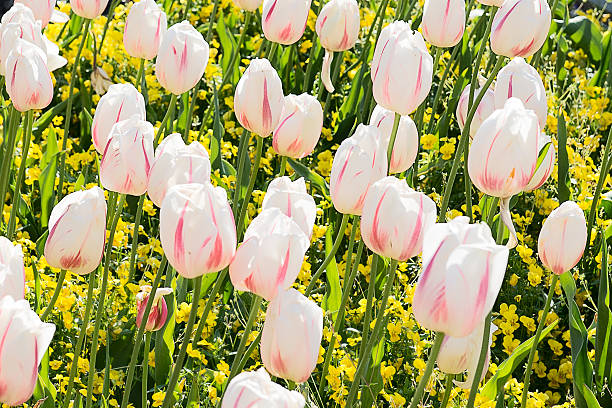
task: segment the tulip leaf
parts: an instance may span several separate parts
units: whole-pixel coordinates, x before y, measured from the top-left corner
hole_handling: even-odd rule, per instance
[[[55,405],[55,401],[57,392],[49,378],[49,351],[47,350],[40,364],[37,381],[34,391],[33,396],[37,401],[43,401],[37,406],[40,408],[53,408]]]
[[[224,128],[220,117],[218,95],[216,86],[213,86],[214,115],[213,118],[213,136],[210,140],[210,156],[211,166],[213,170],[220,170],[221,174],[226,174],[221,163],[222,158],[221,151],[221,147],[224,134]]]
[[[499,365],[497,370],[491,379],[489,379],[483,388],[480,393],[491,400],[495,400],[499,390],[503,388],[505,384],[515,370],[524,360],[528,356],[534,341],[536,341],[535,336],[531,337],[531,338],[519,345],[507,359]],[[558,320],[544,328],[538,340],[538,344],[557,326]]]
[[[232,70],[231,84],[238,80],[240,71],[239,70],[240,58],[234,58],[234,67],[230,69],[230,65],[234,51],[238,45],[232,33],[228,29],[225,23],[222,10],[219,10],[217,19],[216,30],[218,34],[220,43],[223,51],[221,55],[220,62],[221,67],[224,77],[228,71]]]
[[[173,294],[165,297],[167,303],[168,309],[167,323],[163,329],[157,333],[155,352],[155,381],[157,385],[165,384],[168,378],[170,367],[173,362],[172,358],[175,347],[174,333],[175,325],[176,302]]]
[[[37,120],[34,121],[33,126],[33,133],[37,138],[42,132],[42,131],[48,128],[52,120],[57,116],[61,116],[65,110],[69,98],[67,98],[61,102],[60,102],[39,116]],[[72,97],[74,99],[78,94],[78,92],[75,92]]]
[[[608,262],[602,261],[602,265],[599,284],[597,321],[595,347],[595,368],[597,384],[601,389],[605,383],[609,383],[612,376],[612,349],[610,346],[612,342],[612,313],[610,307],[610,288],[608,266]],[[608,259],[608,247],[602,231],[602,249],[601,247],[602,260]]]
[[[45,151],[42,156],[40,167],[43,169],[38,179],[39,188],[41,197],[40,201],[41,209],[41,227],[44,229],[48,224],[48,220],[53,206],[54,196],[55,181],[57,169],[57,162],[56,157],[59,151],[57,141],[55,130],[50,126],[46,141]]]
[[[611,39],[612,35],[612,30],[609,30],[604,33],[602,41],[602,45],[604,50],[598,69],[594,76],[593,76],[589,82],[589,86],[598,86],[603,87],[610,67],[612,51],[612,43]]]
[[[591,389],[585,384],[584,384],[582,389],[583,389],[585,399],[587,407],[590,408],[601,408],[601,406],[598,401],[596,397],[593,393]]]
[[[585,16],[576,16],[576,17],[569,19],[564,31],[568,34],[569,38],[575,45],[583,50],[594,63],[598,62],[602,59],[603,47],[603,37],[597,25]]]
[[[342,292],[340,285],[339,274],[337,264],[333,256],[326,269],[326,274],[327,280],[326,291],[322,303],[322,308],[327,312],[331,312],[332,321],[335,323],[338,312],[341,304]],[[333,246],[332,229],[328,228],[325,235],[325,256],[328,256],[331,252]]]
[[[558,188],[559,202],[560,204],[570,199],[570,190],[568,184],[569,160],[567,150],[567,132],[563,110],[560,110],[558,117],[557,136],[558,134]]]
[[[303,164],[289,157],[288,161],[291,166],[297,175],[301,177],[308,181],[322,193],[325,198],[329,200],[329,188],[324,178]]]

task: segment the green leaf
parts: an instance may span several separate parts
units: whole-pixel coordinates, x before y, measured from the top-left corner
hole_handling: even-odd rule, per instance
[[[45,256],[44,255],[44,249],[47,238],[49,234],[49,230],[45,230],[45,232],[40,236],[36,242],[36,251],[39,257]]]
[[[224,77],[226,72],[228,72],[233,53],[238,45],[232,33],[228,29],[224,20],[223,12],[219,9],[216,21],[216,29],[221,46],[222,52],[220,61],[222,70]],[[234,64],[232,71],[232,78],[229,78],[231,83],[238,79],[240,58],[236,58]]]
[[[331,260],[326,268],[326,274],[327,280],[326,291],[322,303],[322,307],[326,312],[330,312],[332,320],[335,323],[338,312],[341,304],[342,292],[340,285],[338,268],[334,256]],[[328,256],[331,252],[333,246],[332,229],[328,228],[325,235],[325,255]],[[341,230],[339,233],[343,233]]]
[[[223,172],[223,168],[221,164],[222,157],[221,152],[221,147],[224,134],[224,128],[220,117],[218,96],[217,92],[217,88],[213,86],[214,113],[213,122],[213,136],[210,140],[210,158],[212,169],[215,170],[219,169],[222,174],[227,174]]]
[[[612,348],[610,347],[612,340],[612,313],[610,307],[610,288],[608,270],[608,263],[604,261],[601,268],[598,298],[598,305],[595,347],[595,368],[597,384],[601,390],[605,383],[609,383],[612,376]],[[602,231],[602,247],[601,251],[602,255],[602,260],[606,260],[608,256],[608,252],[607,243],[603,236]]]
[[[39,406],[41,408],[53,408],[55,405],[55,401],[57,396],[57,392],[49,378],[49,353],[48,349],[41,362],[38,374],[37,381],[34,391],[33,396],[37,401],[44,400]]]
[[[515,370],[529,354],[534,341],[536,341],[535,336],[534,336],[529,339],[518,346],[508,358],[498,366],[496,373],[487,382],[480,393],[491,400],[494,400],[498,394],[499,390],[503,388],[505,384]],[[538,340],[538,345],[556,326],[559,320],[557,320],[542,330],[541,336]]]
[[[583,391],[586,402],[588,408],[601,408],[601,406],[598,401],[596,397],[588,386],[586,385],[587,384],[583,385]]]
[[[39,117],[33,124],[33,134],[38,137],[44,129],[48,128],[53,118],[61,114],[65,111],[68,100],[68,97],[67,99],[59,103],[48,110]],[[73,99],[78,96],[78,92],[75,92],[72,97]]]
[[[589,82],[589,86],[597,86],[604,87],[606,79],[610,64],[612,52],[612,43],[611,39],[612,35],[612,30],[608,29],[603,36],[602,43],[604,52],[597,71],[593,76]]]
[[[39,177],[38,181],[41,198],[40,200],[41,210],[41,226],[43,229],[47,227],[49,218],[54,202],[54,197],[55,181],[57,169],[57,162],[56,157],[59,151],[57,143],[56,134],[52,127],[50,128],[46,140],[47,140],[44,152],[41,159],[40,169],[41,167],[43,169]]]
[[[176,302],[173,295],[165,296],[168,307],[168,311],[167,324],[162,330],[157,333],[155,351],[155,381],[157,385],[161,385],[167,383],[170,367],[173,362],[172,358],[175,346],[174,335],[175,324]]]
[[[312,183],[314,187],[318,189],[325,198],[329,200],[329,188],[324,178],[303,164],[289,157],[288,161],[291,166],[297,175]]]
[[[598,62],[602,59],[603,47],[603,37],[596,24],[584,16],[577,16],[570,19],[564,30],[568,35],[571,41],[585,52],[593,62]]]
[[[561,109],[558,116],[557,136],[558,134],[558,186],[559,202],[560,204],[570,199],[570,190],[568,184],[568,177],[569,165],[567,149],[567,132],[564,115]]]

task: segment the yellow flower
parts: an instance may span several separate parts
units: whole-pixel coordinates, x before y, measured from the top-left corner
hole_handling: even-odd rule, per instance
[[[161,391],[157,392],[152,395],[153,403],[153,407],[157,407],[161,406],[165,397],[165,392]]]

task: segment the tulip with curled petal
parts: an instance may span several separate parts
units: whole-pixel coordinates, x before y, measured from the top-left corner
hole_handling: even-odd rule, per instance
[[[262,11],[262,26],[263,32],[267,40],[284,45],[289,45],[298,41],[304,33],[312,0],[264,0]]]
[[[23,299],[25,294],[25,271],[23,261],[23,253],[20,245],[14,244],[5,237],[0,237],[0,299],[6,296],[10,296],[16,300]]]
[[[416,159],[418,151],[418,133],[415,122],[408,116],[406,115],[401,117],[394,144],[389,169],[390,174],[400,173],[406,171],[413,165]],[[376,126],[380,131],[382,139],[381,144],[388,147],[394,123],[394,112],[386,109],[379,105],[377,105],[372,113],[370,120],[370,125]]]
[[[222,408],[304,408],[305,404],[304,398],[298,391],[290,391],[271,380],[269,375],[263,367],[256,371],[246,372],[239,374],[230,381],[225,392],[221,405]]]
[[[315,222],[317,209],[316,204],[312,196],[307,193],[304,177],[293,181],[288,177],[284,176],[271,181],[262,203],[262,210],[273,208],[278,208],[287,216],[293,219],[300,227],[306,236],[311,237]]]
[[[129,55],[136,58],[153,59],[157,54],[162,40],[167,30],[167,20],[165,12],[160,8],[154,0],[142,0],[132,5],[125,22],[123,38],[123,43],[126,50]]]
[[[162,329],[166,322],[168,314],[168,308],[164,296],[171,294],[173,290],[170,288],[159,288],[155,291],[155,295],[145,327],[145,330],[150,332]],[[140,329],[151,291],[151,286],[146,285],[141,287],[141,291],[136,296],[137,308],[136,325]]]
[[[430,43],[435,46],[445,48],[455,46],[462,38],[465,28],[465,0],[427,0],[424,6],[421,26],[424,38]]]
[[[285,156],[297,159],[302,158],[312,153],[318,142],[321,134],[323,123],[323,111],[320,102],[313,96],[305,93],[300,95],[295,95],[291,94],[285,97],[278,125],[273,133],[272,145],[276,153]]]
[[[109,0],[70,0],[70,5],[73,12],[77,15],[84,18],[90,19],[94,19],[102,15],[108,4]]]

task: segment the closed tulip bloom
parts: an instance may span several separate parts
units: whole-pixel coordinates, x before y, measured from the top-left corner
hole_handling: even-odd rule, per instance
[[[262,26],[264,35],[269,41],[285,45],[289,45],[298,41],[304,33],[311,4],[311,0],[264,0],[262,12]]]
[[[465,4],[464,0],[426,0],[424,7],[421,26],[424,38],[434,46],[446,48],[455,46],[462,38],[465,28],[466,15],[465,14]]]
[[[102,15],[108,4],[109,0],[70,0],[70,5],[73,12],[77,15],[84,18],[90,19],[94,19]]]
[[[246,129],[262,137],[270,135],[279,123],[284,104],[284,98],[281,80],[276,71],[267,59],[253,59],[240,79],[237,85],[234,97],[234,110],[239,123]]]
[[[540,259],[544,265],[554,273],[560,275],[572,269],[580,260],[583,254],[587,240],[587,228],[584,214],[581,208],[573,201],[567,201],[560,205],[557,209],[553,210],[543,224],[538,240],[538,252]]]
[[[281,292],[269,303],[262,333],[260,352],[263,364],[272,375],[299,383],[307,381],[316,365],[321,344],[323,325],[323,310],[315,303],[307,298],[295,289],[292,288]]]
[[[103,191],[98,187],[94,187],[88,190],[74,192],[66,196],[53,208],[49,220],[49,234],[46,241],[44,253],[47,262],[50,266],[67,270],[82,275],[87,274],[96,269],[101,260],[104,247],[106,228],[106,203]]]
[[[390,174],[400,173],[409,169],[415,162],[418,152],[418,133],[415,122],[407,115],[401,117],[394,144],[389,169]],[[381,145],[388,147],[390,138],[392,133],[395,116],[394,112],[377,105],[372,113],[370,120],[370,125],[376,126],[379,130],[381,135]]]
[[[504,2],[504,0],[477,0],[480,4],[490,6],[501,7],[501,6]]]
[[[413,112],[425,99],[431,88],[433,73],[433,60],[420,33],[412,31],[409,24],[403,21],[397,21],[388,25],[382,30],[376,45],[371,65],[373,88],[373,94],[377,103],[385,108],[402,115],[407,115]]]
[[[361,221],[361,235],[366,246],[379,255],[401,261],[405,261],[419,254],[422,250],[424,235],[429,228],[434,225],[437,217],[437,210],[434,201],[423,193],[412,190],[404,181],[392,176],[388,176],[374,183],[367,191]]]
[[[14,49],[8,55],[5,66],[7,75],[6,80],[6,89],[15,109],[21,112],[25,112],[34,109],[42,109],[46,107],[51,103],[53,96],[53,84],[51,76],[46,64],[46,57],[42,50],[35,45],[21,39],[17,39]]]
[[[169,189],[162,204],[160,212],[160,236],[161,244],[170,264],[174,267],[181,276],[191,279],[210,273],[218,272],[228,266],[234,255],[236,248],[236,230],[233,213],[227,199],[227,194],[223,188],[213,186],[209,183],[194,183],[177,185]]]
[[[292,182],[289,177],[285,176],[274,179],[270,183],[262,204],[262,210],[273,208],[278,208],[281,212],[295,221],[300,227],[307,237],[311,237],[315,222],[317,209],[316,204],[312,196],[307,193],[304,179],[302,177]]]
[[[548,110],[547,98],[545,88],[539,73],[521,57],[516,57],[501,70],[497,77],[495,92],[495,106],[498,110],[503,107],[508,98],[515,97],[522,101],[526,109],[530,109],[534,111],[538,117],[540,128],[543,130],[546,125]]]
[[[435,224],[426,232],[423,247],[423,265],[414,294],[413,309],[415,317],[422,327],[435,331],[440,331],[452,337],[464,337],[470,334],[485,318],[492,308],[498,295],[505,273],[509,251],[507,247],[495,244],[489,228],[486,224],[469,224],[468,217],[458,217],[447,223]]]
[[[249,372],[243,372],[234,377],[229,383],[223,397],[221,408],[303,408],[305,404],[304,398],[298,391],[290,391],[278,384],[273,382],[263,367],[258,370]]]
[[[14,244],[5,237],[0,237],[0,299],[6,296],[10,296],[15,300],[23,299],[25,294],[25,271],[23,263],[23,253],[20,245]]]
[[[281,291],[290,287],[297,277],[302,265],[305,254],[309,246],[309,240],[300,227],[294,220],[284,214],[277,208],[268,208],[260,213],[251,223],[245,233],[243,242],[236,252],[235,256],[230,265],[229,272],[232,283],[237,290],[252,292],[268,300],[272,300]]]
[[[238,7],[244,10],[252,12],[253,11],[257,10],[261,5],[263,1],[264,0],[233,0],[233,3]]]
[[[167,21],[165,12],[161,9],[154,0],[141,0],[131,6],[130,10],[125,22],[123,41],[124,47],[129,55],[136,58],[142,58],[150,60],[156,56],[163,37],[167,30]]]
[[[166,137],[158,146],[155,153],[155,159],[151,167],[149,174],[147,191],[150,198],[157,206],[161,207],[164,198],[168,189],[175,185],[181,184],[200,183],[210,183],[211,165],[208,153],[202,144],[196,141],[193,142],[189,145],[185,145],[181,135],[176,132]]]
[[[492,51],[497,54],[511,58],[518,57],[529,57],[536,53],[542,46],[547,38],[551,23],[551,10],[546,0],[505,0],[497,11],[493,21],[490,39]]]
[[[94,146],[98,153],[103,154],[109,138],[111,129],[116,123],[130,118],[136,116],[142,120],[146,120],[146,115],[144,98],[132,84],[127,83],[125,84],[114,84],[109,87],[107,92],[100,99],[97,105],[92,124],[92,137]]]
[[[531,180],[524,191],[530,192],[539,188],[545,183],[553,172],[556,158],[555,149],[549,136],[542,134],[539,140],[539,156],[545,155],[537,167],[535,172]]]
[[[209,46],[200,33],[186,20],[172,26],[163,37],[157,56],[155,72],[160,85],[173,94],[180,95],[190,90],[201,80],[209,60]]]
[[[145,330],[150,332],[162,329],[166,322],[168,314],[167,304],[163,296],[169,295],[173,290],[170,288],[158,288],[155,292],[155,294],[148,318],[145,326]],[[146,307],[150,297],[151,290],[151,286],[146,285],[141,287],[141,291],[136,295],[137,308],[136,325],[140,329],[143,320]]]
[[[121,194],[127,194],[137,196],[144,194],[147,188],[150,169],[154,156],[153,146],[154,128],[149,122],[142,120],[136,115],[131,118],[116,123],[111,130],[109,138],[100,163],[100,180],[103,187]]]
[[[373,125],[368,126],[360,124],[354,135],[344,140],[334,155],[330,177],[330,189],[332,201],[336,210],[344,214],[350,214],[361,215],[366,194],[369,186],[387,175],[387,166],[386,147],[383,143],[380,131]]]
[[[26,300],[15,300],[9,296],[0,299],[0,337],[2,341],[0,349],[0,402],[12,406],[21,405],[31,398],[38,378],[38,368],[42,359],[45,354],[55,332],[55,325],[42,322],[36,313],[31,310]]]
[[[495,95],[493,90],[490,87],[485,93],[476,110],[470,125],[470,138],[473,139],[481,125],[495,110]],[[456,115],[460,130],[463,131],[468,114],[469,106],[469,97],[471,85],[467,85],[464,89],[457,104]],[[479,86],[474,92],[474,101],[480,92],[482,88]]]
[[[274,131],[272,144],[275,152],[281,155],[298,159],[311,154],[319,140],[321,134],[323,123],[323,111],[320,102],[313,96],[305,93],[300,95],[295,95],[291,94],[285,97],[278,125]]]
[[[15,0],[15,3],[19,3],[24,5],[31,9],[34,15],[35,19],[41,21],[43,28],[47,26],[49,22],[60,23],[64,23],[68,21],[68,16],[55,8],[56,0]]]

